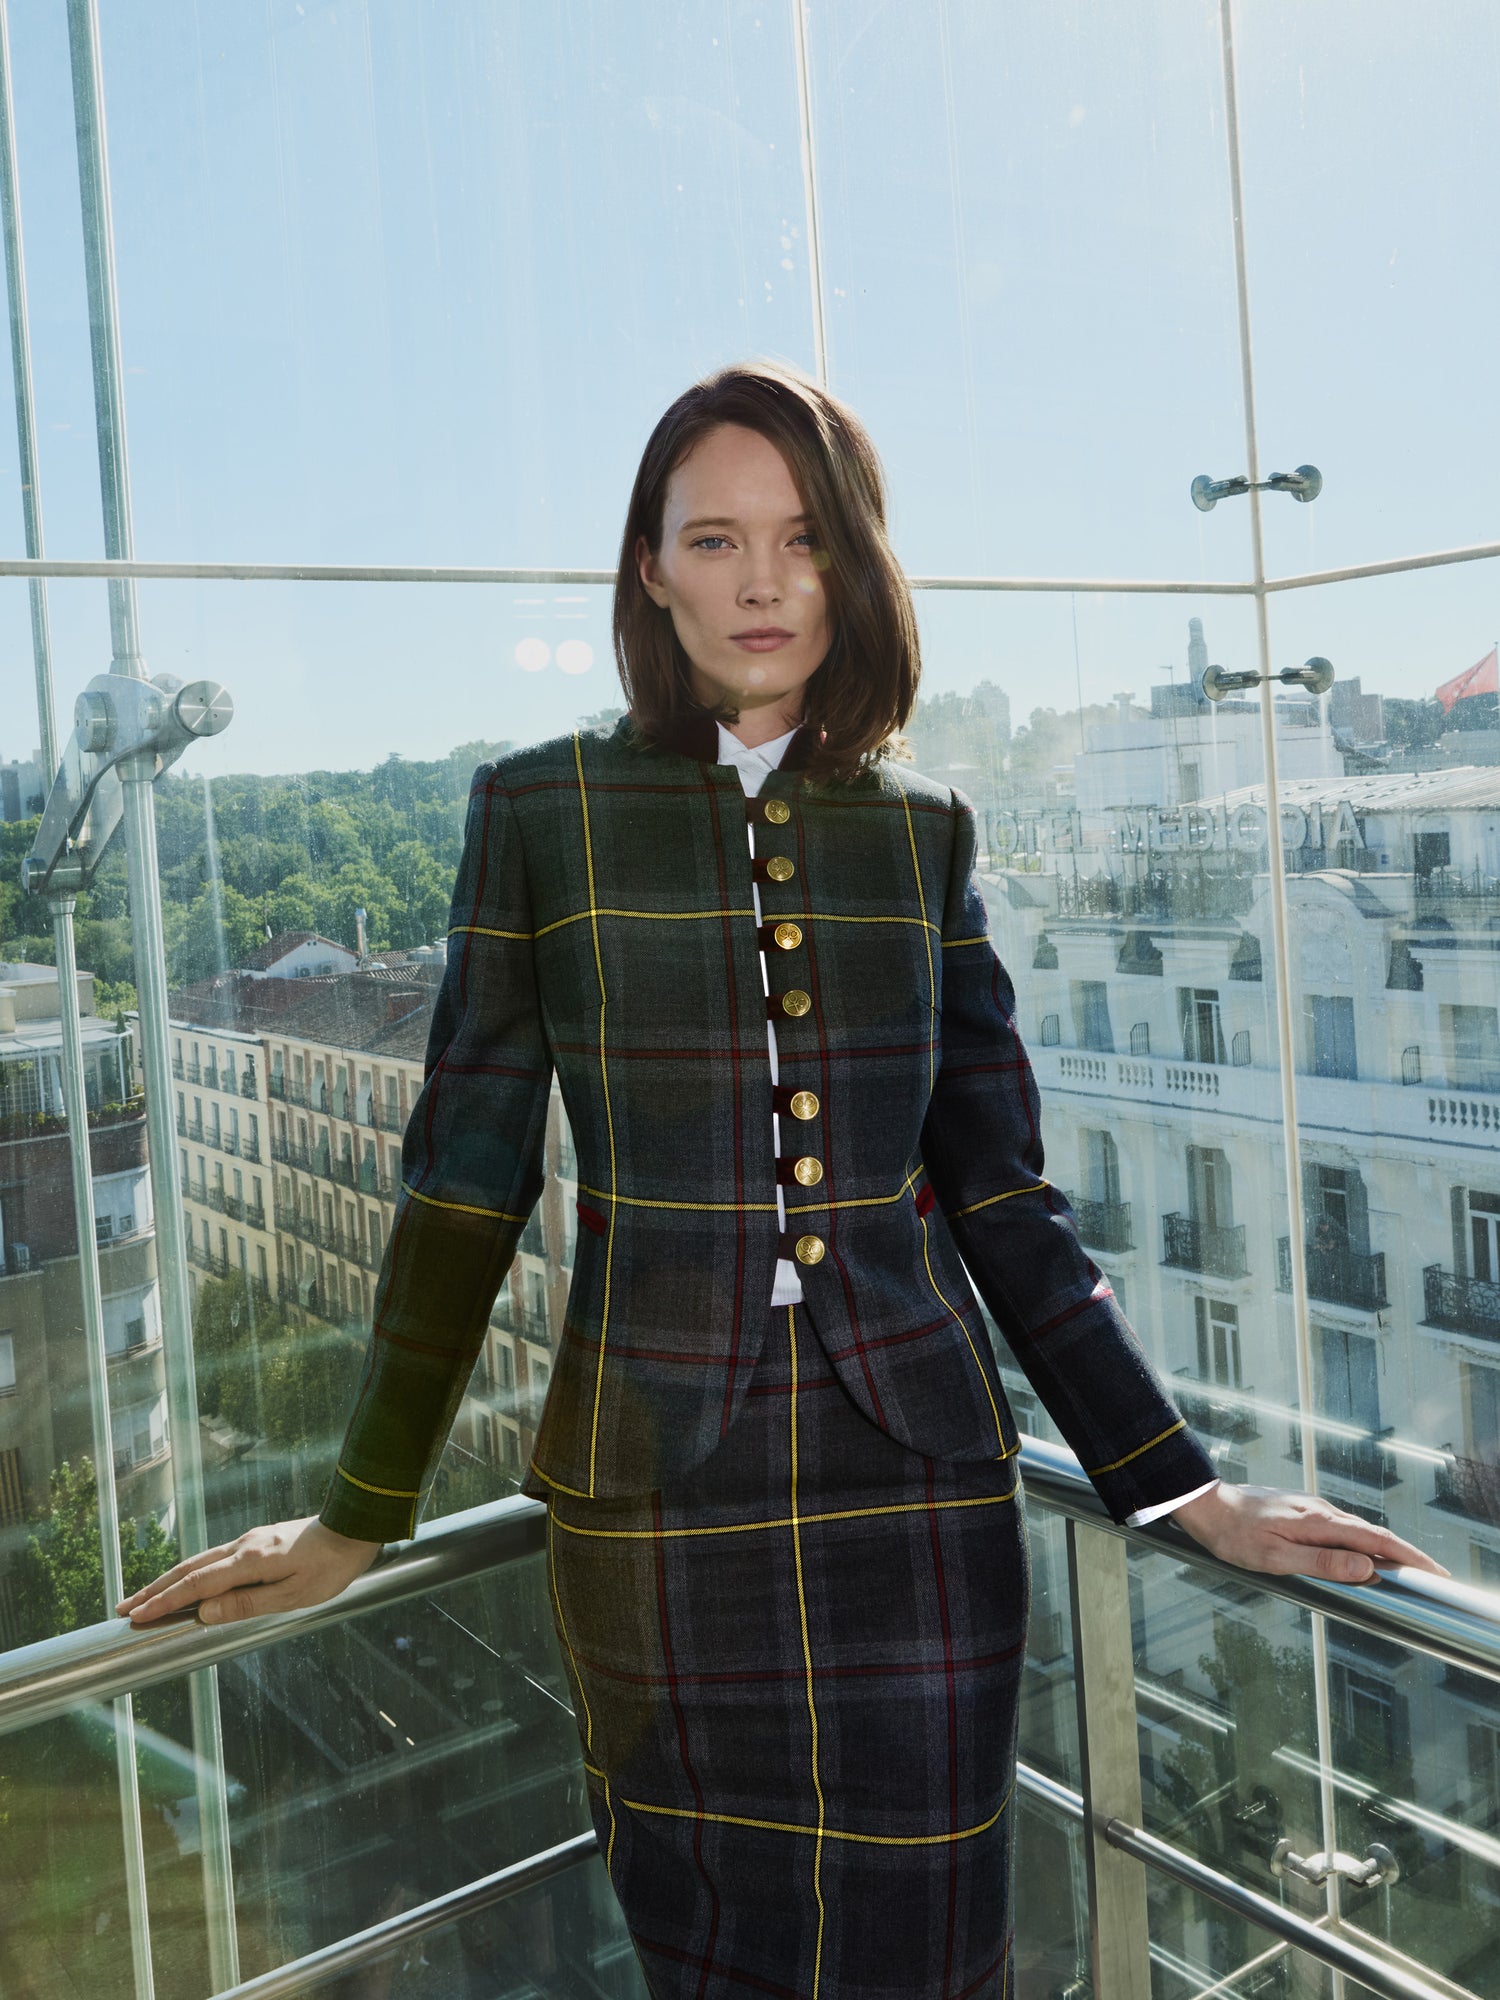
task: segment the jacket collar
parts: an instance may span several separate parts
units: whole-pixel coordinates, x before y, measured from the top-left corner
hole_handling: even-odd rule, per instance
[[[681,715],[661,740],[661,747],[704,763],[714,764],[718,762],[718,723],[711,714],[700,710]],[[785,771],[805,768],[821,745],[823,732],[811,724],[803,724],[796,731],[786,749],[778,768]],[[633,715],[626,715],[619,726],[621,733],[633,732]]]

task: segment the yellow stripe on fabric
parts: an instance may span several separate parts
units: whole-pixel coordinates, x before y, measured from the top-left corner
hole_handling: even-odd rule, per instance
[[[597,1441],[605,1349],[607,1339],[612,1287],[612,1264],[616,1221],[614,1196],[617,1185],[616,1145],[605,1055],[605,1021],[607,1002],[599,940],[596,893],[589,812],[581,752],[581,732],[575,730],[573,739],[580,806],[582,815],[594,953],[600,992],[599,1027],[599,1056],[609,1141],[611,1186],[604,1289],[591,1432],[589,1467],[589,1492],[592,1497],[596,1481]]]
[[[592,1497],[581,1489],[571,1487],[551,1477],[536,1464],[534,1457],[530,1462],[530,1470],[547,1485],[555,1491],[575,1497],[585,1499]]]
[[[904,786],[901,794],[922,921],[928,929],[925,899],[909,801]],[[933,1013],[937,1012],[936,984],[930,936],[924,933],[929,979],[929,1003]],[[935,1084],[935,1049],[929,1042],[929,1090]]]
[[[889,1847],[910,1848],[946,1845],[980,1836],[995,1826],[1003,1816],[1010,1802],[1012,1787],[1007,1787],[1006,1794],[996,1812],[983,1821],[955,1831],[923,1836],[875,1835],[825,1826],[781,1822],[745,1816],[650,1803],[620,1796],[619,1803],[632,1811],[695,1820],[706,1823],[736,1825],[756,1830],[820,1837],[824,1839]],[[585,1768],[593,1775],[603,1779],[604,1773],[584,1759]]]
[[[987,944],[991,942],[989,933],[985,933],[974,936],[942,941],[942,949],[957,948],[981,944]]]
[[[932,1245],[928,1240],[928,1218],[922,1215],[922,1260],[928,1269],[928,1283],[963,1328],[970,1358],[978,1370],[985,1394],[990,1398],[990,1415],[994,1420],[994,1433],[1000,1442],[1000,1456],[1006,1459],[1006,1429],[1000,1420],[1000,1410],[979,1355],[963,1313],[954,1311],[954,1305],[932,1272]]]
[[[680,911],[653,911],[607,906],[575,912],[553,920],[534,931],[517,931],[474,924],[452,925],[446,935],[472,935],[533,942],[561,929],[596,917],[617,918],[634,921],[706,921],[755,915],[752,907],[724,906],[716,909]],[[799,913],[799,920],[863,924],[906,924],[920,926],[936,933],[938,928],[930,919],[902,914],[863,915],[810,910]],[[981,940],[961,940],[957,942],[973,942]]]
[[[582,1677],[568,1634],[559,1591],[556,1584],[551,1515],[549,1509],[547,1543],[548,1576],[559,1638],[568,1657],[584,1711],[586,1748],[589,1753],[593,1751],[591,1711],[587,1699]],[[614,1848],[616,1827],[608,1777],[602,1770],[596,1770],[604,1785],[606,1805],[610,1822],[610,1835],[605,1857],[608,1872]]]
[[[647,1540],[701,1537],[786,1529],[793,1524],[790,1516],[734,1524],[672,1529],[609,1529],[582,1527],[556,1516],[556,1526],[571,1534],[586,1538]],[[922,1513],[1005,1504],[1017,1497],[1014,1485],[1007,1493],[958,1499],[889,1504],[882,1506],[801,1514],[798,1518],[803,1526],[905,1513]],[[539,1472],[538,1476],[555,1489],[582,1498],[590,1497],[563,1486]],[[1000,1457],[1015,1455],[1003,1452]]]
[[[419,1497],[419,1489],[393,1489],[372,1484],[359,1479],[350,1473],[341,1465],[336,1465],[335,1469],[338,1474],[350,1483],[365,1492],[384,1497],[396,1497],[412,1499]]]
[[[811,2000],[818,2000],[826,1912],[821,1891],[821,1853],[826,1815],[818,1764],[818,1722],[814,1694],[812,1656],[810,1647],[797,1501],[798,1471],[797,1412],[798,1395],[797,1346],[794,1304],[786,1307],[790,1357],[790,1477],[792,1541],[798,1599],[802,1649],[804,1659],[806,1696],[811,1732],[811,1771],[818,1812],[813,1864],[813,1884],[819,1915]]]
[[[527,1216],[487,1207],[444,1200],[419,1191],[403,1181],[402,1186],[403,1192],[416,1201],[439,1209],[525,1224]]]
[[[1047,1179],[1041,1179],[1037,1183],[993,1195],[950,1214],[948,1220],[956,1220],[1020,1195],[1043,1191],[1052,1185]]]
[[[602,1202],[612,1202],[621,1208],[670,1208],[674,1214],[716,1214],[724,1210],[748,1216],[776,1206],[776,1202],[665,1202],[647,1194],[625,1194],[591,1186],[583,1179],[573,1183],[581,1194],[590,1194]],[[906,1196],[922,1170],[919,1165],[892,1194],[861,1194],[845,1202],[788,1202],[788,1216],[805,1216],[814,1210],[835,1210],[839,1208],[888,1208]]]
[[[1110,1463],[1093,1469],[1086,1469],[1086,1477],[1096,1477],[1114,1471],[1136,1459],[1185,1427],[1185,1419],[1181,1419],[1141,1446]]]

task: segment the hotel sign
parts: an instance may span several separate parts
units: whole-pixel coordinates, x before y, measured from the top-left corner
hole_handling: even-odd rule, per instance
[[[1126,853],[1199,853],[1237,851],[1265,851],[1268,821],[1263,806],[1247,803],[1231,807],[1202,802],[1176,807],[1120,808],[1104,826],[1110,850]],[[989,816],[993,848],[999,855],[1080,852],[1089,844],[1081,814],[1075,811],[1021,813],[1000,810]],[[1349,800],[1315,801],[1306,806],[1284,802],[1280,809],[1282,845],[1288,852],[1307,847],[1320,850],[1346,843],[1362,849],[1366,844]]]

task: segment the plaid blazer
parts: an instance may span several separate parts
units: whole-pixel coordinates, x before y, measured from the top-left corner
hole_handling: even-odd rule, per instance
[[[968,1274],[1115,1519],[1215,1476],[1079,1238],[1067,1203],[1044,1177],[1037,1088],[1015,1026],[1013,986],[991,945],[975,868],[975,813],[964,796],[885,760],[847,785],[811,781],[812,731],[801,731],[753,800],[717,755],[717,725],[704,718],[668,747],[639,747],[626,719],[611,733],[580,732],[507,755],[475,773],[423,1088],[404,1134],[402,1189],[377,1286],[368,1361],[320,1518],[341,1533],[378,1540],[409,1536],[471,1373],[497,1292],[542,1185],[545,1115],[554,1067],[576,1147],[579,1224],[568,1308],[531,1470],[552,1489],[592,1498],[644,1492],[705,1457],[733,1423],[764,1335],[777,1255],[795,1256],[809,1309],[846,1388],[869,1417],[903,1443],[940,1458],[991,1459],[1014,1451],[1018,1438]],[[772,1094],[766,1011],[775,1024],[781,1081]],[[751,862],[746,814],[765,828]],[[759,954],[764,941],[774,993],[766,1000]],[[783,1183],[788,1229],[780,1235],[776,1183]],[[773,1102],[785,1156],[773,1158]]]

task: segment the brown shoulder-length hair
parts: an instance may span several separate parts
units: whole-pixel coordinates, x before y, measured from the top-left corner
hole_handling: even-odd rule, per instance
[[[734,720],[733,708],[707,709],[692,694],[689,662],[668,611],[655,604],[642,585],[634,550],[641,535],[654,555],[661,551],[669,476],[699,441],[719,424],[736,423],[760,433],[780,450],[813,523],[833,634],[828,652],[806,685],[803,720],[824,734],[808,765],[810,777],[846,780],[889,751],[913,708],[920,674],[919,640],[911,592],[888,541],[884,474],[873,440],[851,409],[798,369],[778,362],[756,361],[724,366],[691,385],[663,414],[649,438],[633,485],[622,540],[614,594],[613,639],[618,671],[639,741],[652,745],[670,741],[696,719]]]

